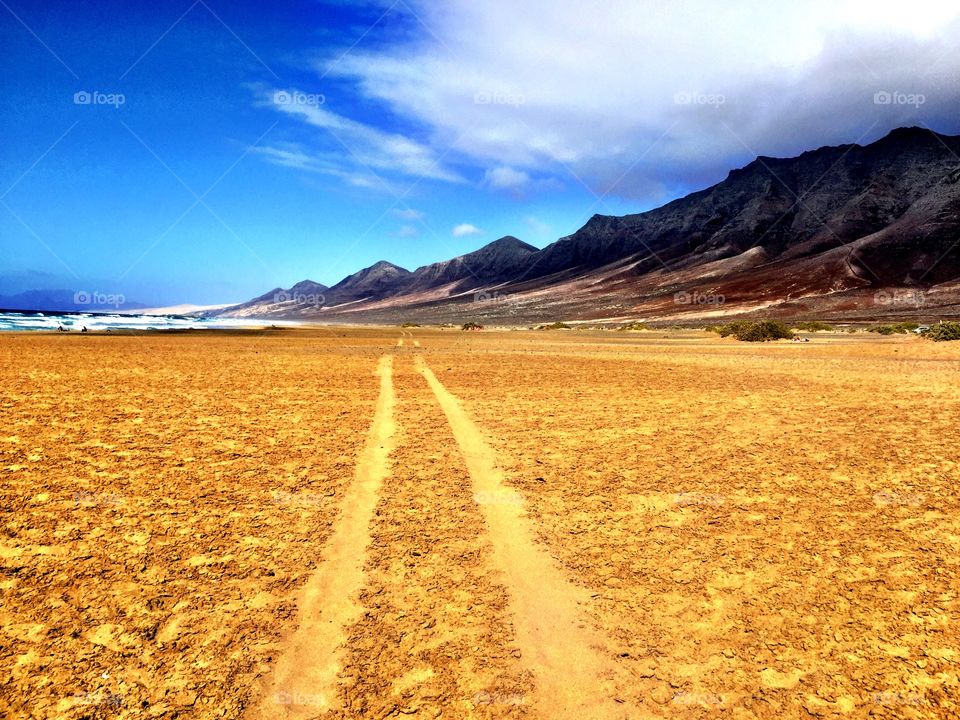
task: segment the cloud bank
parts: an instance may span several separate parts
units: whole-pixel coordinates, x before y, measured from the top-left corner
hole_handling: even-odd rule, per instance
[[[747,0],[716,3],[711,0],[608,0],[591,3],[567,0],[487,0],[409,0],[390,11],[414,15],[421,30],[411,39],[338,53],[315,64],[317,73],[352,85],[359,97],[424,130],[425,143],[354,121],[316,106],[277,105],[277,109],[310,125],[342,136],[361,167],[444,182],[473,182],[477,187],[518,195],[580,182],[600,197],[606,194],[653,201],[716,181],[757,154],[786,156],[826,144],[872,141],[898,125],[925,125],[946,133],[960,131],[960,4],[935,0],[904,2],[853,0],[812,0],[777,3]]]

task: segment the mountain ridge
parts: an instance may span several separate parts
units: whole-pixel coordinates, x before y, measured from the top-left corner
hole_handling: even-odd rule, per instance
[[[305,316],[369,322],[410,313],[419,319],[474,317],[511,319],[596,318],[613,313],[622,317],[703,315],[704,308],[668,300],[671,295],[707,283],[723,299],[723,312],[749,312],[758,305],[777,308],[773,312],[838,312],[817,301],[812,308],[795,307],[799,297],[815,298],[853,293],[845,311],[887,312],[859,290],[893,287],[934,287],[960,280],[960,139],[917,127],[896,129],[874,143],[826,146],[789,158],[757,157],[716,184],[641,213],[620,216],[594,215],[579,229],[539,250],[509,235],[470,253],[409,271],[384,261],[347,277],[331,289],[325,306],[296,313]],[[502,301],[481,306],[463,293],[485,296],[494,287]],[[285,312],[283,308],[261,305],[259,311],[269,316]],[[345,284],[350,292],[334,291]]]

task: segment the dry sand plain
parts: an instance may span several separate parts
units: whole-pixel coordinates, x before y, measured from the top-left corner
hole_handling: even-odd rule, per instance
[[[130,336],[0,335],[0,512],[0,716],[15,718],[710,718],[960,718],[960,347],[909,338],[818,336],[809,344],[748,345],[694,333],[466,332],[395,329]]]

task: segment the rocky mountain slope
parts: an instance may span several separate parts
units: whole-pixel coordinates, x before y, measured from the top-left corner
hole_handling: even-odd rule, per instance
[[[582,229],[540,250],[509,236],[472,253],[410,272],[384,261],[349,277],[330,290],[322,307],[300,308],[261,303],[260,314],[305,316],[347,322],[398,320],[456,321],[462,318],[525,322],[558,319],[646,318],[653,319],[706,317],[755,312],[785,316],[859,317],[960,313],[960,137],[943,136],[922,128],[902,128],[871,144],[820,148],[789,159],[759,157],[715,185],[648,212],[620,217],[595,215]]]
[[[405,293],[426,292],[441,287],[449,286],[450,294],[455,294],[459,290],[471,289],[484,284],[495,284],[516,278],[517,269],[526,266],[532,256],[538,253],[538,249],[512,236],[505,236],[473,252],[445,261],[421,267],[414,272],[409,285],[403,289]]]

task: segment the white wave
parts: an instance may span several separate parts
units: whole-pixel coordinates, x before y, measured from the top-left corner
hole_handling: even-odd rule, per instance
[[[60,326],[69,332],[80,332],[84,326],[90,331],[131,330],[159,331],[177,329],[215,329],[259,328],[271,325],[284,326],[296,326],[302,324],[295,321],[275,321],[268,323],[238,318],[202,318],[179,316],[96,314],[91,313],[54,315],[34,314],[10,312],[0,314],[0,331],[56,331]]]

